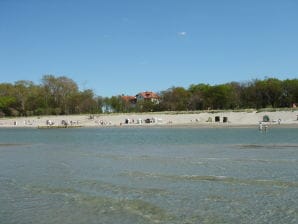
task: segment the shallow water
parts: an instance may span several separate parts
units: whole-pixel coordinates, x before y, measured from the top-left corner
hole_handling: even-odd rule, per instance
[[[289,128],[272,128],[266,134],[251,128],[212,128],[208,129],[190,128],[123,128],[83,129],[0,129],[0,223],[46,223],[109,223],[113,224],[150,223],[292,223],[298,223],[298,129]]]

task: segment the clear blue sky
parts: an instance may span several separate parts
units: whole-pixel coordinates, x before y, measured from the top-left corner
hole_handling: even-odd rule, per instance
[[[203,83],[218,84],[234,81],[248,81],[256,78],[273,77],[284,79],[298,78],[298,0],[76,0],[0,0],[0,82],[14,82],[20,80],[29,80],[39,83],[43,74],[52,74],[56,76],[66,76],[78,83],[81,89],[92,88],[97,95],[106,96],[125,94],[133,95],[144,90],[161,91],[173,86],[187,87],[191,84]]]

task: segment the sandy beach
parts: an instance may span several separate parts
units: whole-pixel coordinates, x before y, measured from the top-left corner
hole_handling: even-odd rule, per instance
[[[169,113],[146,113],[110,114],[80,115],[39,116],[10,118],[0,118],[0,127],[6,128],[13,127],[29,127],[33,128],[42,127],[74,127],[120,127],[127,126],[131,127],[136,126],[144,126],[148,127],[153,126],[183,126],[206,127],[219,127],[256,126],[263,121],[265,115],[269,116],[269,122],[265,122],[269,125],[284,125],[298,128],[298,113],[297,109],[292,111],[260,112],[255,111],[243,112],[231,112],[227,111],[221,112],[207,112],[185,113],[174,113],[176,112]]]

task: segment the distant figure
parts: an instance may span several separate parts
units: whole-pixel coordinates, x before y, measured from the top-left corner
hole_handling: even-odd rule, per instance
[[[68,122],[66,120],[62,120],[61,123],[63,126],[67,127],[68,126]]]
[[[50,126],[55,125],[53,124],[55,123],[50,120],[46,120],[46,125]]]
[[[279,126],[281,123],[281,119],[279,117],[278,122]]]
[[[267,124],[263,124],[263,122],[259,122],[259,131],[262,131],[267,132],[268,125]]]
[[[263,130],[263,126],[262,122],[259,122],[259,131],[262,131]]]

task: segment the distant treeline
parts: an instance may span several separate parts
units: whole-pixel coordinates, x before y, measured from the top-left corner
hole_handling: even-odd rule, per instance
[[[35,84],[31,81],[18,81],[13,84],[9,83],[0,83],[0,116],[20,116],[43,115],[80,114],[110,112],[137,112],[160,111],[178,111],[230,109],[265,108],[280,108],[291,107],[298,102],[298,79],[293,79],[281,80],[274,78],[267,78],[263,80],[254,80],[247,82],[233,82],[219,85],[197,84],[191,84],[188,89],[181,87],[173,87],[159,93],[159,103],[149,101],[143,101],[132,103],[124,100],[121,95],[117,96],[107,97],[96,96],[93,91],[89,89],[80,91],[77,84],[71,79],[65,76],[57,77],[50,75],[44,75],[40,84]]]

